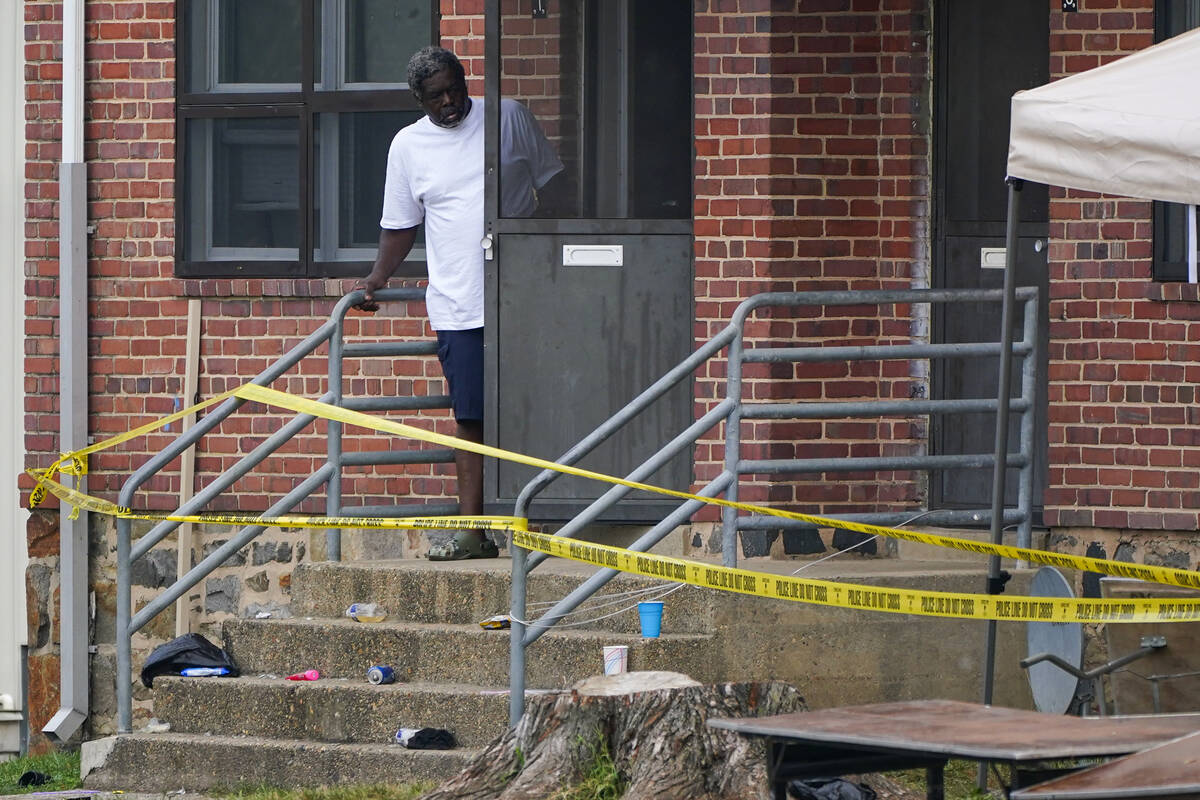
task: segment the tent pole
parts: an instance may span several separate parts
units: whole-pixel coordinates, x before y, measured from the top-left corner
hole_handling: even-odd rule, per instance
[[[998,381],[991,518],[991,537],[993,544],[1002,544],[1005,501],[1013,333],[1012,329],[1015,301],[1015,270],[1017,258],[1017,227],[1019,219],[1020,195],[1025,181],[1008,177],[1008,195],[1005,252],[1004,289],[1002,305],[1001,345]],[[982,701],[986,706],[992,703],[995,669],[997,621],[989,619],[987,626]],[[986,592],[990,594],[1002,594],[1008,575],[1002,571],[1000,557],[992,554],[989,558]],[[986,764],[980,763],[979,788],[986,789]]]
[[[1198,282],[1197,265],[1199,244],[1197,240],[1197,205],[1188,205],[1187,210],[1187,234],[1186,238],[1188,271],[1188,282],[1194,284]]]

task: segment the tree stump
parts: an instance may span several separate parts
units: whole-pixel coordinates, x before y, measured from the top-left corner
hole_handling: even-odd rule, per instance
[[[458,775],[425,796],[421,800],[544,800],[582,782],[601,760],[617,773],[624,788],[623,800],[665,800],[672,797],[693,800],[768,799],[765,742],[759,737],[744,737],[729,731],[707,728],[708,717],[763,716],[804,710],[804,701],[792,686],[779,682],[734,683],[705,686],[681,674],[666,672],[634,672],[586,679],[565,692],[527,697],[525,714],[517,726],[494,741]]]

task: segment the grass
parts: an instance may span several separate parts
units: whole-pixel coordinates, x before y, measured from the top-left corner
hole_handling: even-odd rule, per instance
[[[555,793],[550,800],[619,800],[625,792],[625,785],[611,757],[606,741],[598,730],[594,742],[588,745],[590,752],[590,761],[580,781]]]
[[[65,753],[56,752],[43,755],[25,757],[0,763],[0,795],[69,790],[81,787],[79,752]],[[232,800],[412,800],[434,788],[436,784],[425,782],[404,785],[384,784],[287,789],[263,785],[240,787],[210,794]],[[19,777],[27,771],[34,771],[50,775],[53,781],[41,785],[25,787],[18,786]]]
[[[53,752],[48,754],[22,757],[0,763],[0,795],[76,789],[81,785],[79,753]],[[45,784],[23,787],[18,785],[19,778],[28,771],[38,772],[51,776],[51,781]]]
[[[993,789],[989,792],[981,791],[977,785],[978,762],[965,760],[951,760],[946,765],[943,778],[945,795],[946,800],[979,800],[993,796],[1000,789]],[[894,780],[912,788],[924,791],[926,784],[926,772],[922,769],[888,773]],[[988,781],[989,789],[996,784],[996,777],[989,769]]]
[[[287,789],[265,785],[245,786],[212,794],[230,800],[414,800],[420,795],[434,788],[434,783],[416,783],[412,784],[377,784]]]

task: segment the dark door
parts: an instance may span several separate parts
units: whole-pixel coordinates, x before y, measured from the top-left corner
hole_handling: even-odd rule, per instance
[[[982,266],[990,252],[1004,248],[1007,193],[1005,184],[1010,102],[1013,92],[1043,84],[1049,81],[1049,4],[1044,0],[1008,0],[1002,4],[985,0],[957,0],[936,4],[934,179],[934,284],[944,288],[1002,288],[1004,269]],[[1039,350],[1042,361],[1035,414],[1034,504],[1039,510],[1045,481],[1046,421],[1047,251],[1048,192],[1046,186],[1027,184],[1022,194],[1016,285],[1040,288]],[[991,453],[994,448],[995,414],[936,417],[932,420],[932,450],[939,454]],[[998,377],[996,359],[936,362],[932,390],[936,398],[995,397]],[[931,507],[984,508],[991,506],[991,469],[935,472],[931,479]],[[998,341],[1000,304],[977,308],[953,307],[935,310],[934,335],[942,342]],[[1015,414],[1010,426],[1010,452],[1016,452],[1019,427]],[[1017,481],[1008,480],[1006,505],[1016,503]],[[1013,392],[1019,391],[1019,364],[1014,364]],[[1020,339],[1020,306],[1014,335]]]
[[[485,354],[489,392],[484,436],[495,446],[547,459],[557,458],[691,352],[693,331],[692,204],[692,4],[681,0],[563,0],[547,3],[530,0],[505,0],[487,5],[486,121],[488,126],[488,243]],[[588,469],[624,476],[693,421],[691,382],[684,382],[579,464]],[[530,111],[562,163],[562,171],[538,195],[538,208],[527,216],[512,210],[514,182],[523,178],[506,149],[507,125],[502,121],[516,100]],[[538,519],[564,519],[611,487],[605,484],[563,477],[541,494],[531,511]],[[487,462],[484,499],[490,510],[510,512],[519,491],[539,470],[500,460]],[[604,519],[646,521],[660,518],[672,502],[646,495],[631,498]],[[689,452],[664,467],[649,481],[675,489],[687,489],[693,471]]]

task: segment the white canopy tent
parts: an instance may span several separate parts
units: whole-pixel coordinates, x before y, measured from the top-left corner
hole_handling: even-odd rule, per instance
[[[1034,182],[1132,197],[1179,203],[1191,206],[1188,246],[1190,282],[1196,282],[1195,206],[1200,204],[1200,76],[1200,29],[1190,31],[1101,67],[1014,95],[1012,100],[1008,176]]]
[[[1196,207],[1200,202],[1200,31],[1195,29],[1111,63],[1013,96],[1011,107],[1006,254],[991,523],[992,541],[1001,544],[1007,455],[1014,296],[1014,272],[1020,192],[1024,181],[1187,205],[1189,281],[1197,282]],[[989,622],[983,700],[990,704],[994,677],[995,622]],[[1003,591],[999,557],[989,559],[988,593]]]

